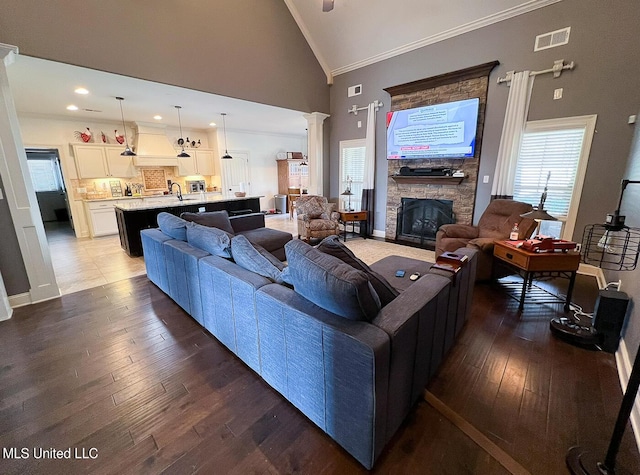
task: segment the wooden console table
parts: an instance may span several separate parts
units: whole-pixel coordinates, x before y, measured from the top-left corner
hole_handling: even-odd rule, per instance
[[[519,300],[519,310],[523,309],[527,290],[531,288],[534,275],[548,275],[552,274],[559,275],[566,274],[569,278],[569,284],[563,310],[569,311],[570,303],[577,270],[580,262],[580,253],[574,251],[560,252],[531,252],[515,246],[514,242],[506,241],[496,241],[494,247],[494,257],[500,262],[517,271],[523,278],[523,282]]]
[[[343,238],[346,242],[347,232],[347,226],[350,221],[352,224],[352,233],[355,233],[355,223],[358,222],[362,223],[367,221],[368,217],[368,211],[339,211],[340,215],[340,222],[343,224],[344,230]]]

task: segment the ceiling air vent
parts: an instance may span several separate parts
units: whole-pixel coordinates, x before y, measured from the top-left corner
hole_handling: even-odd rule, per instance
[[[567,27],[562,29],[556,30],[552,32],[547,33],[536,36],[534,51],[539,51],[563,45],[569,43],[570,27]]]

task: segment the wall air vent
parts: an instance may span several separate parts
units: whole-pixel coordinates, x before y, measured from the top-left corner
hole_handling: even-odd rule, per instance
[[[559,46],[567,44],[569,41],[571,27],[568,27],[557,30],[536,36],[534,51],[535,52]]]

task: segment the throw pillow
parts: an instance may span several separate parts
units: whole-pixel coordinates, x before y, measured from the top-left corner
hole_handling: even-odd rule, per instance
[[[355,256],[353,252],[340,241],[338,236],[333,235],[326,238],[317,246],[317,250],[333,256],[350,265],[354,268],[362,271],[366,273],[380,300],[382,307],[386,306],[389,303],[399,294],[388,282],[383,276],[370,269],[367,265]]]
[[[184,212],[179,216],[184,220],[196,223],[205,226],[218,228],[231,234],[234,234],[234,230],[231,225],[227,210],[220,210],[222,211],[217,211],[197,213]]]
[[[236,235],[231,240],[231,251],[233,259],[240,267],[268,278],[277,283],[283,283],[281,274],[285,266],[284,264],[260,245],[251,243],[244,235]]]
[[[302,241],[297,239],[288,242],[285,246],[285,251],[288,263],[287,272],[288,276],[287,280],[293,284],[295,291],[315,304],[329,311],[348,319],[371,321],[378,313],[380,309],[380,301],[366,274],[330,255],[321,252]]]
[[[175,239],[183,241],[187,241],[186,228],[186,221],[168,212],[162,212],[157,215],[157,222],[160,229],[163,233]]]
[[[203,226],[196,223],[188,222],[186,229],[186,234],[188,243],[196,247],[206,251],[211,254],[226,258],[231,258],[231,239],[232,235],[224,231],[214,227]]]

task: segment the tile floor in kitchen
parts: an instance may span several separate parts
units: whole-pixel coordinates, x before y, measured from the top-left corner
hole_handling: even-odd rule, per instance
[[[145,269],[143,257],[130,257],[121,249],[118,235],[106,236],[95,238],[76,238],[73,231],[67,222],[45,222],[45,229],[50,248],[51,257],[58,285],[63,295],[94,287],[145,274]],[[289,232],[297,237],[297,227],[295,219],[291,220],[288,214],[279,214],[275,215],[267,215],[265,221],[267,227]]]

